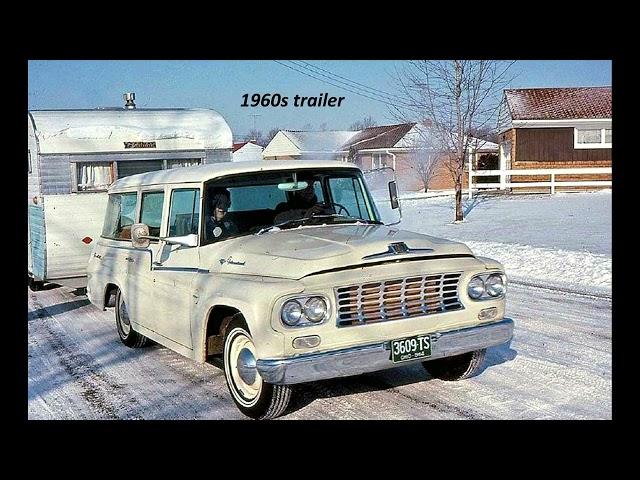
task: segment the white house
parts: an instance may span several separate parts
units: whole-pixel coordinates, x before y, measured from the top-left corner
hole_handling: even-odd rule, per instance
[[[263,147],[252,142],[243,142],[239,143],[234,143],[232,151],[232,162],[251,161],[261,161],[263,158],[263,153],[264,147]]]
[[[290,160],[294,159],[298,160],[313,159],[321,160],[328,159],[335,159],[339,157],[338,153],[341,149],[342,145],[358,131],[302,131],[280,130],[263,151],[263,156],[265,160]]]

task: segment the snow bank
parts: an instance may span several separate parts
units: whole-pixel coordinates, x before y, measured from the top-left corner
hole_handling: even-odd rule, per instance
[[[469,241],[465,242],[476,255],[490,257],[504,264],[509,280],[521,281],[554,287],[567,287],[588,293],[611,293],[612,279],[612,262],[611,257],[602,254],[537,247],[525,245]]]

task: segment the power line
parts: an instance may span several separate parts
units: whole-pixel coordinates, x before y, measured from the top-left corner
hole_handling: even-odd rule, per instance
[[[367,90],[369,90],[383,94],[384,97],[391,99],[396,99],[404,103],[404,99],[400,96],[383,91],[373,87],[370,87],[361,83],[352,80],[348,78],[334,73],[328,70],[323,68],[304,61],[299,61],[299,63],[303,63],[316,70],[320,70],[327,73],[331,76],[340,78],[352,84],[360,86]],[[294,63],[296,61],[290,61]]]
[[[357,88],[340,81],[339,81],[316,72],[313,72],[328,78],[330,78],[332,81],[325,80],[286,64],[277,60],[273,60],[277,63],[304,75],[309,77],[342,89],[366,98],[395,107],[397,107],[397,104],[389,102],[388,99],[383,99],[379,96],[375,97],[369,95],[370,92],[363,93],[351,88]],[[420,111],[406,104],[402,104],[407,108],[416,112]],[[339,82],[337,84],[332,82]],[[344,85],[340,85],[341,82]]]

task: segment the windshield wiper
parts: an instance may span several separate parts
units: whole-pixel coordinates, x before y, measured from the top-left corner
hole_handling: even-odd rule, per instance
[[[263,228],[258,231],[256,235],[260,235],[269,231],[275,228],[279,229],[284,226],[298,222],[302,224],[309,220],[315,219],[326,218],[342,218],[359,222],[363,222],[369,224],[383,224],[379,221],[375,221],[354,217],[338,214],[314,214],[309,217],[305,217],[298,219],[291,219],[281,223],[267,227]]]

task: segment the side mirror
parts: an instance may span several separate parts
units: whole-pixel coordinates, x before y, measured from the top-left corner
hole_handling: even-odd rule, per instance
[[[398,193],[396,181],[390,181],[388,184],[389,193],[390,197],[391,208],[394,209],[398,209],[399,207]]]
[[[164,241],[168,244],[175,244],[187,247],[194,247],[198,246],[198,234],[188,234],[188,235],[173,237],[165,237],[159,238]]]
[[[149,228],[146,224],[142,223],[132,224],[131,230],[131,234],[132,246],[135,248],[146,248],[150,245]]]

